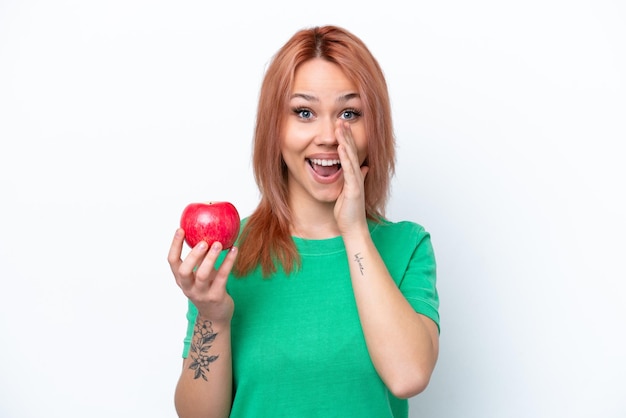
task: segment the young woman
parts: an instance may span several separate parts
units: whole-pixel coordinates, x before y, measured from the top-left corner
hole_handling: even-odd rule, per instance
[[[176,231],[168,258],[175,280],[189,301],[188,330],[185,341],[183,368],[176,390],[175,405],[180,417],[408,417],[408,398],[422,392],[428,384],[438,356],[439,319],[435,261],[429,233],[413,221],[392,222],[383,217],[395,160],[390,104],[385,80],[378,63],[361,40],[340,27],[324,26],[299,31],[277,52],[266,72],[260,94],[254,142],[254,174],[262,195],[257,209],[243,221],[238,244],[226,252],[218,242],[210,248],[202,241],[182,260],[183,230]]]

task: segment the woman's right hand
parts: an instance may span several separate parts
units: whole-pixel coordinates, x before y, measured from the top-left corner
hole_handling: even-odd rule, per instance
[[[177,283],[185,295],[194,305],[198,310],[198,315],[210,320],[215,324],[229,324],[234,311],[234,302],[226,290],[226,283],[237,254],[237,247],[231,247],[218,270],[215,267],[215,263],[222,250],[222,245],[217,242],[210,247],[203,241],[197,244],[182,261],[181,257],[184,240],[184,231],[180,227],[176,232],[168,256],[168,261]]]

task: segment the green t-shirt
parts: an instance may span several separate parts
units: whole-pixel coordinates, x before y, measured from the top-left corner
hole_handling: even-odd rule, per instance
[[[231,417],[279,418],[350,417],[395,418],[408,416],[408,401],[395,398],[387,389],[375,370],[368,353],[361,327],[352,288],[346,251],[341,237],[321,240],[307,240],[293,237],[301,256],[301,268],[287,277],[281,269],[269,279],[263,279],[259,270],[245,278],[229,278],[227,289],[235,303],[235,312],[231,323],[234,396]],[[414,222],[370,223],[371,236],[391,275],[404,295],[416,311],[430,318],[439,326],[439,302],[436,286],[436,264],[429,233]],[[187,334],[182,357],[187,357],[197,312],[193,304],[189,303]]]

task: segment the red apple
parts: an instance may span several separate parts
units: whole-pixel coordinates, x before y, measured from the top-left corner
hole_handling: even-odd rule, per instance
[[[224,249],[228,249],[233,246],[238,236],[240,227],[240,218],[237,210],[232,203],[224,202],[210,202],[192,203],[186,206],[181,216],[180,225],[185,232],[185,241],[192,248],[201,241],[205,241],[210,246],[216,241],[221,243]]]

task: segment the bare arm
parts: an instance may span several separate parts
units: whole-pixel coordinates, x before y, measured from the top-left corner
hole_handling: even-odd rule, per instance
[[[175,407],[180,418],[195,417],[228,417],[231,405],[232,387],[232,367],[229,326],[222,330],[217,329],[213,326],[212,321],[199,316],[196,322],[189,355],[183,362],[183,368],[175,392]]]
[[[183,361],[183,368],[175,392],[175,404],[178,415],[182,418],[223,418],[229,416],[232,400],[232,369],[230,325],[234,309],[233,301],[226,291],[226,282],[238,251],[234,246],[226,256],[219,269],[215,269],[215,263],[222,249],[221,244],[215,243],[209,249],[204,241],[195,246],[183,261],[181,255],[184,237],[184,233],[180,228],[176,233],[168,256],[168,260],[177,283],[198,310],[188,358]]]
[[[401,398],[407,398],[415,395],[426,389],[438,357],[439,336],[437,326],[431,319],[417,313],[404,297],[391,277],[367,230],[343,236],[350,264],[350,272],[359,315],[369,353],[375,367],[381,378],[394,395]]]

